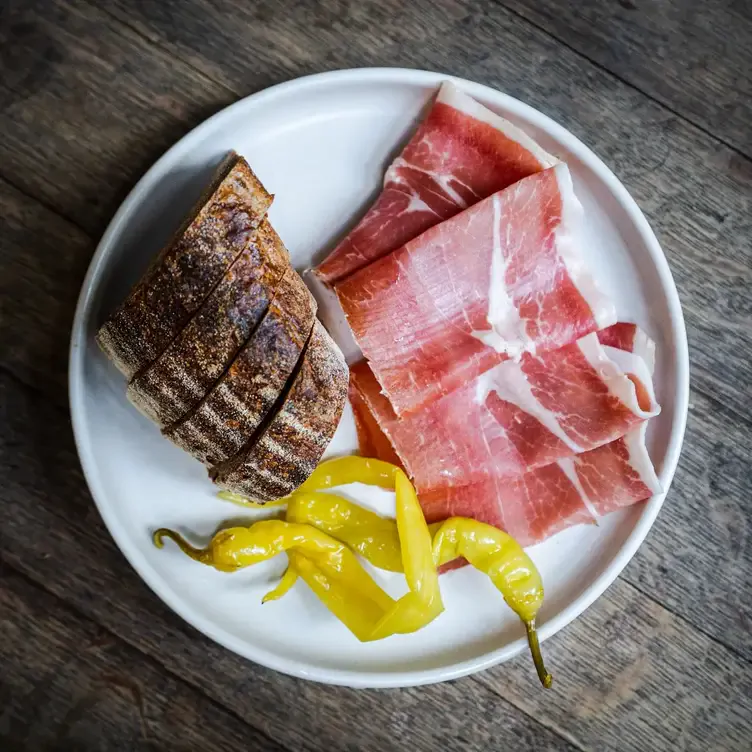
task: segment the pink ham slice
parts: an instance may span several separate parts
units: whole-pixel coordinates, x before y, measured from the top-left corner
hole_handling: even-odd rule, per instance
[[[551,351],[616,321],[613,304],[597,289],[580,256],[576,238],[581,212],[566,164],[560,164],[522,180],[430,230],[388,256],[359,271],[334,288],[358,344],[398,416],[410,413],[467,383],[503,360],[530,352]]]
[[[538,357],[524,355],[520,362],[505,361],[458,390],[405,417],[396,416],[365,361],[351,368],[351,400],[362,425],[361,434],[370,429],[361,449],[386,451],[371,420],[395,450],[419,491],[479,482],[491,477],[511,477],[613,441],[660,411],[653,393],[651,371],[653,343],[635,325],[620,324]],[[599,340],[621,344],[622,348],[601,344]],[[630,352],[636,345],[641,353]]]
[[[573,525],[594,522],[603,515],[646,499],[660,491],[660,485],[647,452],[644,439],[647,424],[643,423],[619,439],[585,453],[564,459],[514,478],[501,479],[495,478],[470,486],[440,489],[420,494],[420,501],[428,522],[440,521],[452,516],[472,517],[505,530],[524,546],[535,544]]]
[[[524,545],[535,544],[573,525],[594,523],[601,516],[644,500],[661,491],[660,485],[645,447],[646,420],[615,441],[581,454],[563,458],[551,464],[511,478],[490,477],[480,482],[463,486],[439,488],[420,492],[420,501],[428,522],[438,522],[453,516],[467,516],[504,529]],[[371,433],[361,450],[377,450],[374,456],[392,462],[388,443],[374,420],[366,425]],[[355,413],[365,409],[364,403],[353,401]],[[445,571],[465,564],[459,560],[445,567]],[[387,449],[383,456],[378,451]]]
[[[406,243],[431,227],[453,216],[469,206],[525,177],[555,164],[557,160],[542,149],[525,133],[460,91],[449,82],[441,87],[435,103],[411,140],[386,172],[383,192],[361,221],[315,271],[324,282],[333,284]]]

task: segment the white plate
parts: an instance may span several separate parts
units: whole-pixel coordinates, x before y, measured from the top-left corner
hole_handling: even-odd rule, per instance
[[[190,133],[164,155],[138,183],[114,217],[97,250],[84,283],[74,323],[70,359],[70,397],[73,426],[84,471],[99,510],[114,539],[138,573],[169,606],[206,635],[251,660],[289,674],[320,681],[362,687],[404,686],[447,680],[491,666],[527,650],[522,627],[484,576],[468,568],[441,577],[446,612],[418,635],[394,637],[374,644],[360,644],[300,583],[284,600],[261,607],[260,598],[284,569],[283,558],[228,576],[189,561],[171,545],[160,551],[152,547],[150,530],[169,525],[205,541],[221,522],[255,515],[218,500],[202,466],[173,446],[126,401],[124,380],[97,349],[93,335],[104,318],[112,311],[190,207],[222,155],[232,148],[244,155],[276,199],[269,215],[300,269],[321,258],[377,193],[385,166],[404,141],[445,75],[401,69],[359,69],[311,76],[268,89],[223,110]],[[664,488],[668,490],[679,456],[688,403],[688,356],[682,313],[672,277],[659,244],[633,199],[603,163],[569,132],[529,106],[482,85],[456,79],[461,89],[523,128],[545,148],[568,162],[579,198],[585,206],[588,260],[616,301],[620,317],[640,323],[658,343],[656,386],[663,411],[650,427],[650,450]],[[541,638],[547,639],[580,614],[610,585],[633,555],[652,524],[664,499],[662,494],[645,503],[607,517],[599,527],[575,527],[530,550],[543,575],[547,598],[539,619]],[[354,427],[348,411],[329,451],[355,450]],[[401,593],[400,576],[378,576],[392,593]],[[368,500],[388,509],[391,495],[377,491]],[[352,487],[353,499],[366,500],[362,487]]]

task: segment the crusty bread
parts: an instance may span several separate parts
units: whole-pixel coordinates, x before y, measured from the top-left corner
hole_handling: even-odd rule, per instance
[[[270,206],[272,199],[243,158],[232,152],[223,162],[210,185],[171,241],[156,258],[122,304],[100,329],[97,335],[98,344],[128,380],[158,357],[185,325],[242,250]]]
[[[164,435],[205,464],[218,464],[236,455],[249,440],[277,401],[301,356],[314,324],[317,303],[298,274],[291,267],[277,287],[275,297],[260,324],[240,351],[230,367],[196,408],[175,425],[164,430]]]
[[[286,249],[268,221],[264,219],[247,243],[246,247],[204,302],[200,309],[161,355],[131,380],[127,392],[128,398],[145,415],[162,427],[175,423],[200,402],[227,368],[263,317],[283,276],[291,267]]]
[[[210,474],[218,485],[259,502],[267,502],[290,494],[308,478],[315,468],[336,430],[347,398],[348,386],[348,369],[342,353],[318,320],[314,325],[310,339],[287,393],[282,396],[278,405],[239,455],[213,469]]]

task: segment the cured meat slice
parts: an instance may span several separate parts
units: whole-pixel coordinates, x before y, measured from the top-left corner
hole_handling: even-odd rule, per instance
[[[241,253],[189,323],[157,359],[133,378],[128,387],[127,397],[140,411],[160,426],[167,426],[177,421],[200,402],[228,366],[264,316],[279,282],[290,267],[288,254],[281,240],[265,218]]]
[[[547,153],[522,131],[460,91],[448,81],[442,85],[435,103],[403,151],[386,171],[383,191],[366,215],[315,271],[324,282],[332,284],[403,245],[431,227],[453,216],[469,206],[525,177],[555,164],[556,158]]]
[[[662,490],[645,447],[645,422],[624,436],[608,444],[513,478],[502,479],[492,478],[482,483],[462,487],[446,488],[421,493],[419,498],[427,520],[432,523],[455,515],[471,517],[503,529],[525,546],[537,543],[573,525],[596,522],[600,516],[646,499]]]
[[[197,407],[176,424],[163,431],[165,436],[205,464],[215,465],[225,461],[240,451],[275,404],[297,364],[308,340],[315,320],[316,303],[302,279],[293,269],[289,268],[276,290],[275,296],[259,325],[237,355],[231,365]]]
[[[604,345],[634,353],[642,358],[652,376],[655,365],[655,343],[649,338],[645,332],[633,323],[619,322],[598,332],[598,340]]]
[[[364,371],[362,378],[367,379],[366,384],[374,384],[378,387],[373,376],[364,362],[355,366],[351,371],[349,398],[351,404],[358,440],[360,454],[365,457],[376,458],[404,468],[401,461],[389,439],[382,430],[376,416],[370,408],[367,399],[361,395],[356,372],[360,370]],[[361,384],[360,389],[365,385]]]
[[[290,494],[310,476],[336,431],[347,397],[348,385],[348,369],[341,352],[321,324],[316,321],[309,342],[289,386],[289,391],[283,395],[274,410],[239,455],[210,472],[217,485],[260,502],[267,502]]]
[[[519,358],[523,353],[551,351],[596,330],[615,323],[615,307],[597,288],[580,257],[576,235],[582,209],[575,196],[567,166],[563,163],[522,180],[430,230],[399,249],[337,284],[335,290],[356,340],[398,416],[409,413],[463,385],[506,358]]]
[[[504,361],[460,389],[401,419],[395,414],[365,361],[355,365],[351,372],[351,392],[359,402],[352,404],[368,436],[369,448],[378,450],[381,459],[386,452],[371,421],[375,420],[408,471],[419,491],[479,482],[491,476],[511,477],[613,441],[641,422],[657,414],[660,409],[654,397],[650,371],[640,355],[600,343],[599,338],[616,342],[619,331],[591,334],[571,344],[539,356],[524,355],[520,362]],[[645,352],[652,350],[652,342],[634,327],[631,340],[620,338],[625,347],[632,347],[637,340]]]

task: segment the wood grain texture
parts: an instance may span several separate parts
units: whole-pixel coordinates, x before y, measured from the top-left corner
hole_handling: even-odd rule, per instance
[[[699,106],[700,86],[722,85],[735,69],[744,84],[745,27],[735,23],[721,48],[717,36],[735,16],[749,18],[745,3],[707,3],[624,0],[632,15],[591,2],[564,9],[561,19],[525,21],[528,0],[417,0],[411,3],[344,0],[242,3],[237,0],[91,3],[80,0],[11,0],[0,7],[0,434],[3,516],[0,557],[7,569],[0,586],[0,743],[3,748],[49,749],[62,728],[80,749],[146,749],[139,715],[129,688],[103,687],[100,703],[76,705],[105,676],[131,670],[144,693],[149,739],[164,749],[174,728],[186,722],[188,749],[209,745],[212,729],[228,726],[232,746],[246,729],[247,748],[304,750],[491,749],[748,749],[752,731],[748,670],[752,654],[752,603],[747,595],[752,576],[752,454],[750,388],[752,381],[752,162],[741,154],[749,101],[735,102],[731,90]],[[553,692],[541,693],[526,657],[473,678],[435,687],[389,692],[362,692],[304,684],[251,665],[204,639],[164,607],[131,571],[101,523],[81,475],[70,432],[65,393],[67,339],[78,290],[99,233],[128,189],[160,152],[209,113],[237,97],[291,77],[332,68],[381,64],[439,69],[487,83],[541,108],[585,141],[613,168],[644,210],[666,250],[684,304],[693,362],[692,408],[680,469],[656,526],[620,580],[584,616],[544,646],[557,683]],[[648,24],[668,38],[653,59],[667,81],[653,81],[632,48],[650,40]],[[703,57],[688,47],[707,16],[714,15]],[[599,57],[604,34],[613,27],[615,60]],[[102,628],[110,641],[105,649],[86,650]],[[592,39],[578,20],[592,19]],[[544,0],[536,13],[554,7]]]
[[[134,182],[172,143],[203,119],[235,98],[230,92],[151,45],[85,3],[74,0],[7,0],[0,9],[0,45],[3,74],[0,78],[0,156],[3,176],[22,190],[39,198],[94,235],[99,235]]]
[[[675,480],[666,502],[650,534],[623,575],[627,580],[669,609],[685,618],[697,629],[721,641],[746,661],[752,661],[752,604],[747,587],[752,580],[752,473],[749,468],[752,457],[752,431],[721,403],[695,390],[692,395],[686,438]]]
[[[506,6],[637,88],[752,158],[752,4],[743,0],[621,0],[607,3],[595,0],[573,3],[563,3],[552,0],[499,0]]]
[[[0,569],[0,720],[0,748],[13,751],[113,749],[136,751],[157,749],[190,750],[214,748],[220,739],[222,750],[283,752],[283,747],[248,725],[201,693],[165,673],[160,665],[62,605],[61,601],[7,568]]]
[[[66,401],[68,337],[79,292],[94,245],[88,236],[75,225],[41,206],[0,178],[0,364],[24,382],[63,405]]]

